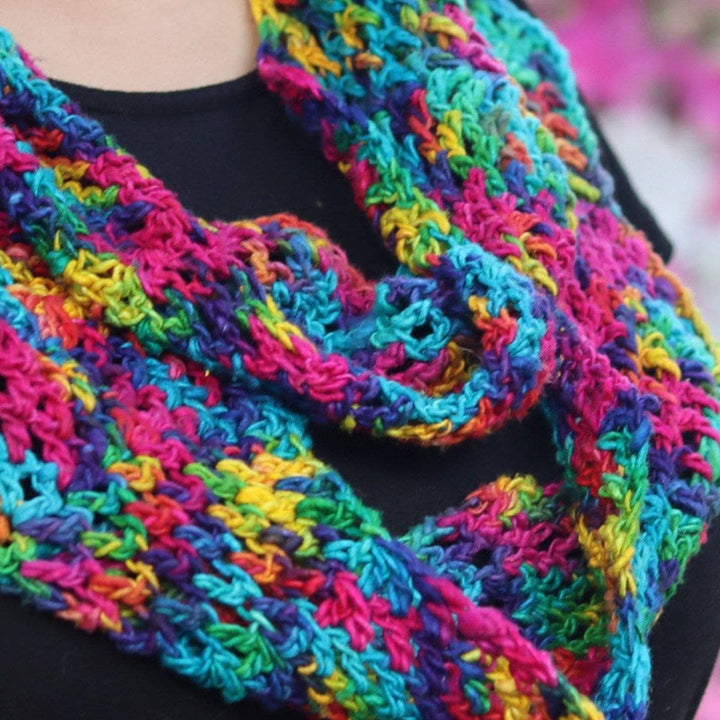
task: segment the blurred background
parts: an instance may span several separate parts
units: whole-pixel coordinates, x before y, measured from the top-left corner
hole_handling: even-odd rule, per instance
[[[602,126],[635,185],[639,195],[650,206],[675,247],[673,268],[695,290],[696,298],[716,332],[720,335],[720,301],[714,300],[720,269],[720,0],[528,0],[534,11],[546,20],[568,48],[584,95],[599,113]]]
[[[603,129],[630,177],[640,198],[651,208],[675,248],[671,267],[693,290],[698,304],[720,338],[720,144],[720,0],[527,0],[531,7],[553,28],[568,49],[583,92],[597,112]],[[713,678],[695,720],[720,720],[720,664],[716,663]]]

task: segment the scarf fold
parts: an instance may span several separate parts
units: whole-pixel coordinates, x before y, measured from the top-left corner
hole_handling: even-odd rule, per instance
[[[103,631],[124,651],[147,654],[234,702],[246,697],[328,718],[640,720],[647,715],[651,664],[647,636],[719,510],[718,348],[685,289],[622,214],[562,48],[542,24],[506,0],[366,0],[252,0],[262,42],[258,58],[261,78],[344,174],[354,197],[399,265],[394,275],[368,281],[321,229],[286,214],[223,223],[200,218],[45,77],[5,30],[0,37],[0,588],[89,631]],[[447,445],[487,435],[539,405],[551,421],[562,476],[543,486],[528,474],[499,478],[397,538],[312,449],[308,420],[409,443]]]

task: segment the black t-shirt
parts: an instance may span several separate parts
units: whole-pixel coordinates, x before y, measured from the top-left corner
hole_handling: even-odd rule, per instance
[[[355,204],[347,181],[321,154],[312,141],[288,121],[277,99],[268,94],[255,71],[235,81],[197,89],[165,93],[129,93],[98,90],[57,82],[174,192],[187,207],[207,219],[236,219],[288,211],[322,226],[368,276],[376,278],[395,269],[396,262],[374,234],[363,212]],[[0,597],[0,713],[6,717],[60,720],[139,718],[150,720],[196,718],[210,720],[270,717],[253,703],[225,706],[217,693],[205,691],[161,668],[155,661],[120,654],[105,637],[83,635],[76,628],[23,606],[14,598]],[[317,456],[332,463],[365,501],[382,509],[387,527],[399,534],[427,516],[459,503],[470,491],[504,473],[533,473],[541,482],[558,476],[549,427],[538,410],[521,423],[513,423],[487,439],[471,440],[449,448],[422,448],[392,441],[345,434],[335,428],[312,426]],[[691,720],[720,646],[720,569],[713,556],[720,548],[720,528],[712,526],[709,545],[690,564],[686,581],[651,634],[654,660],[651,720]],[[647,232],[658,251],[668,258],[670,245],[642,203],[637,199],[614,155],[604,143],[605,164],[615,175],[621,203],[632,221]],[[289,711],[281,717],[299,717]]]

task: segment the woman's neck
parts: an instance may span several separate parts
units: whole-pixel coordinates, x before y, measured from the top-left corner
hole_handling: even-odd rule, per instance
[[[160,91],[184,89],[227,81],[245,74],[254,68],[258,42],[257,31],[247,0],[122,0],[0,0],[0,22],[30,54],[42,70],[52,78],[98,88],[131,91]]]

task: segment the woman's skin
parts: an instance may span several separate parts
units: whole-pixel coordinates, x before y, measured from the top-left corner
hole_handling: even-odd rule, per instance
[[[102,89],[130,91],[163,91],[184,89],[229,81],[254,69],[258,38],[247,0],[83,0],[0,0],[0,22],[30,54],[42,70],[51,78]]]

